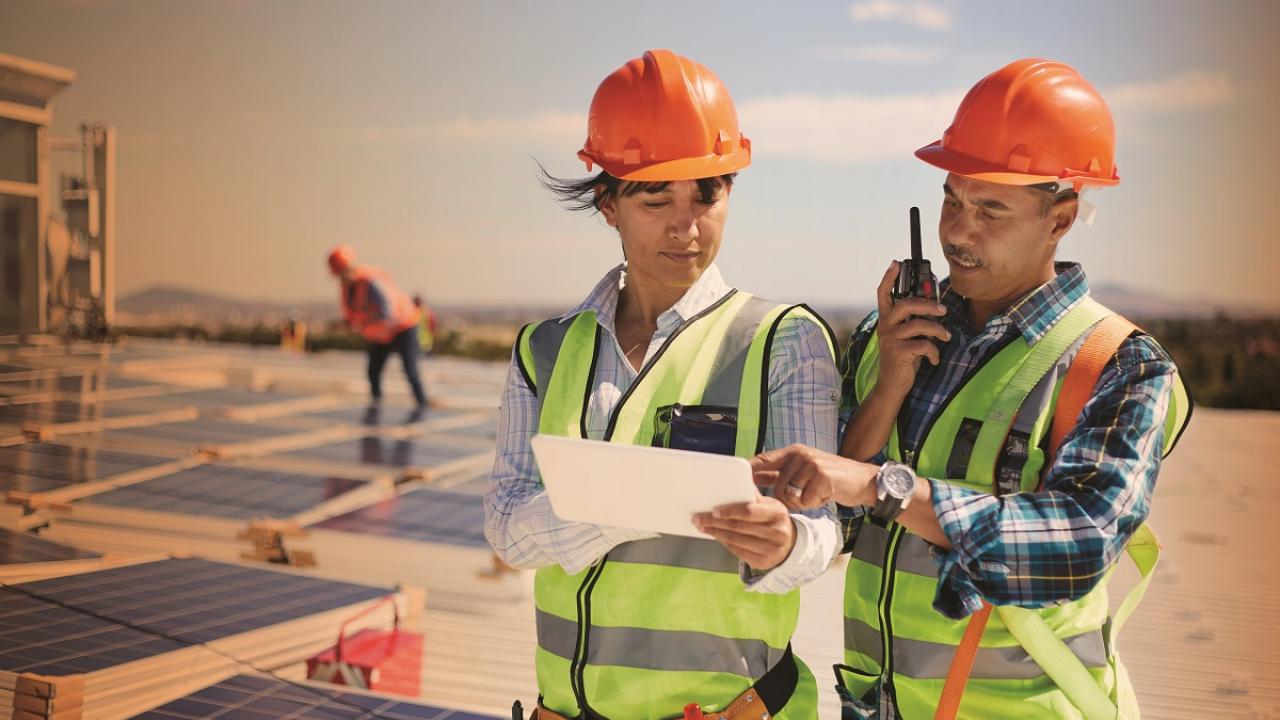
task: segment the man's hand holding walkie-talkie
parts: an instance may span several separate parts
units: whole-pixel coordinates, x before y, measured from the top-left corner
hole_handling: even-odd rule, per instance
[[[874,392],[888,393],[900,401],[905,397],[913,384],[922,358],[926,358],[936,366],[940,361],[939,342],[950,341],[951,334],[938,321],[947,312],[938,302],[938,282],[931,269],[930,262],[922,257],[919,209],[913,206],[910,210],[911,234],[911,257],[900,262],[895,260],[886,272],[878,288],[877,299],[879,314],[877,333],[880,350],[879,376]]]

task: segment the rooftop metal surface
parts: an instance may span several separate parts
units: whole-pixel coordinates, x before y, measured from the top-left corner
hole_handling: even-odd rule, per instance
[[[359,572],[390,581],[397,572],[437,564],[457,573],[458,586],[481,587],[503,571],[473,564],[469,553],[483,548],[481,499],[496,430],[495,413],[506,365],[433,358],[423,363],[429,390],[440,407],[419,418],[395,396],[372,412],[363,401],[363,360],[358,354],[294,355],[269,350],[142,343],[108,350],[79,344],[67,350],[0,346],[0,383],[15,374],[56,369],[60,377],[74,377],[81,362],[107,375],[104,382],[52,383],[38,389],[50,408],[125,402],[100,393],[118,387],[176,407],[196,397],[197,420],[113,429],[86,428],[68,438],[0,448],[0,490],[66,491],[69,486],[91,488],[70,501],[103,504],[187,503],[187,511],[275,517],[325,499],[327,484],[304,481],[293,495],[278,493],[272,477],[291,488],[289,477],[393,477],[403,483],[398,494],[314,523],[318,530],[363,534],[371,541],[351,548],[403,539],[416,557],[361,559],[356,548],[340,558],[332,547],[318,554],[317,575],[341,571],[342,579],[360,581]],[[1280,486],[1268,480],[1280,456],[1280,414],[1197,410],[1179,447],[1161,470],[1151,521],[1164,546],[1160,565],[1143,604],[1117,641],[1147,718],[1280,718],[1280,596],[1270,552],[1280,534],[1271,515],[1280,504]],[[505,592],[478,599],[427,595],[423,703],[500,715],[517,696],[528,705],[535,698],[533,605],[528,593]],[[827,573],[802,591],[801,621],[793,645],[819,679],[823,718],[838,719],[829,665],[839,661],[843,560]],[[146,466],[188,456],[203,444],[217,442],[239,452],[235,471],[226,471],[215,456],[152,477]],[[126,543],[82,523],[73,535],[90,551],[168,542],[141,530]],[[1135,579],[1123,562],[1112,581],[1114,603]],[[393,366],[387,376],[388,389],[403,399],[405,389]],[[332,404],[308,402],[344,383]],[[20,394],[0,397],[0,407],[24,400]],[[103,477],[123,477],[122,485],[100,484]],[[325,553],[341,562],[327,570]]]

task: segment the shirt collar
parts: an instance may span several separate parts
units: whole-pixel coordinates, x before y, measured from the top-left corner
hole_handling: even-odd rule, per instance
[[[686,322],[716,302],[732,289],[725,282],[717,266],[713,262],[673,306],[659,316],[657,323],[660,330],[672,325],[678,325]],[[596,312],[598,324],[614,333],[616,313],[619,296],[619,277],[626,267],[623,263],[609,270],[596,285],[583,302],[559,319],[568,319],[586,311]]]
[[[1082,267],[1075,262],[1057,262],[1055,266],[1055,277],[1029,293],[1003,313],[990,319],[982,332],[986,332],[1011,324],[1029,345],[1035,345],[1059,321],[1089,293],[1087,280]],[[967,299],[951,291],[949,278],[940,283],[942,302],[947,308],[953,322],[967,328]]]

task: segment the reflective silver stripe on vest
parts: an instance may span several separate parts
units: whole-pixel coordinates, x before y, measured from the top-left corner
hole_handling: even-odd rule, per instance
[[[710,379],[703,393],[701,404],[734,407],[738,405],[746,359],[760,323],[777,304],[757,297],[751,297],[739,310],[726,332],[711,370]]]
[[[931,556],[929,543],[918,536],[905,531],[898,543],[895,566],[895,570],[933,578],[937,578],[938,564]],[[852,553],[852,557],[878,568],[882,568],[889,535],[889,531],[871,522],[869,518],[864,520],[858,533]]]
[[[845,647],[859,652],[870,657],[878,664],[883,665],[883,652],[882,633],[876,628],[872,627],[860,620],[844,617],[844,623]]]
[[[721,545],[712,540],[678,536],[664,535],[657,538],[622,543],[609,552],[608,560],[612,562],[649,564],[739,575],[739,561]]]
[[[893,641],[894,671],[899,674],[918,679],[942,678],[947,677],[957,646],[895,637]],[[1027,680],[1040,677],[1044,674],[1040,667],[1020,645],[1008,647],[978,647],[971,675],[972,679],[1014,679]],[[1101,631],[1093,631],[1063,639],[1065,643],[1087,668],[1101,668],[1108,665]]]
[[[632,628],[591,626],[586,661],[592,665],[606,665],[665,671],[698,671],[730,673],[754,679],[761,677],[783,657],[785,649],[774,648],[759,640],[724,638],[702,632],[655,630]],[[577,623],[538,610],[536,614],[539,645],[543,650],[572,661],[577,638]]]
[[[578,316],[574,315],[561,319],[552,319],[539,323],[531,332],[529,340],[530,349],[534,359],[535,382],[539,399],[544,398],[560,348],[569,329]]]
[[[882,568],[888,540],[888,534],[887,530],[871,522],[869,518],[864,517],[862,524],[858,532],[852,552],[852,557],[878,568]]]
[[[1059,378],[1064,376],[1090,333],[1086,332],[1063,352],[1063,353],[1027,396],[1019,408],[1011,428],[1029,435],[1038,420],[1048,408],[1053,399],[1053,394]],[[1046,435],[1049,428],[1045,428]]]

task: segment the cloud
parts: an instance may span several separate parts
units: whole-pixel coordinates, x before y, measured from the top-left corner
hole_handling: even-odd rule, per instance
[[[950,10],[937,5],[921,1],[899,0],[866,0],[862,2],[856,2],[848,8],[850,15],[855,22],[862,23],[877,21],[893,21],[906,23],[922,29],[941,31],[949,30],[954,22]]]
[[[872,44],[868,45],[822,46],[814,49],[813,56],[818,59],[897,66],[921,66],[934,64],[943,58],[943,49],[918,45]]]
[[[738,105],[744,131],[753,141],[753,150],[761,156],[780,156],[827,165],[862,165],[911,157],[914,150],[939,138],[951,121],[967,87],[937,92],[888,95],[832,95],[794,94],[751,99]],[[1234,99],[1234,91],[1226,72],[1196,70],[1149,82],[1121,84],[1100,90],[1115,112],[1159,115],[1192,112],[1225,104]],[[1125,137],[1140,135],[1133,127],[1125,127]]]
[[[315,140],[357,143],[441,146],[468,145],[472,146],[533,149],[548,146],[558,147],[580,145],[585,137],[587,120],[581,113],[544,111],[523,116],[495,116],[480,118],[461,116],[442,121],[404,125],[371,125],[357,128],[317,131]]]
[[[826,165],[860,165],[910,158],[914,150],[939,138],[968,88],[953,88],[940,91],[881,95],[859,94],[790,94],[746,99],[737,105],[744,132],[752,139],[755,152],[762,157],[785,157]],[[399,126],[375,125],[348,129],[316,130],[314,140],[465,149],[470,152],[525,153],[578,147],[585,137],[586,118],[579,112],[548,110],[521,116],[461,116],[439,121]],[[1116,112],[1141,112],[1147,115],[1194,111],[1228,102],[1235,96],[1229,79],[1224,72],[1197,70],[1149,82],[1120,84],[1101,91]],[[893,46],[870,46],[870,56],[893,57],[893,52],[876,49]]]
[[[1219,71],[1196,70],[1152,82],[1123,84],[1100,91],[1111,106],[1116,110],[1154,113],[1196,110],[1223,105],[1234,99],[1235,93],[1227,73]]]
[[[857,165],[908,158],[914,150],[937,139],[948,125],[963,94],[960,90],[947,92],[881,96],[861,95],[822,96],[797,94],[755,99],[740,104],[739,113],[745,133],[753,140],[753,150],[762,156],[785,156],[827,165]]]

